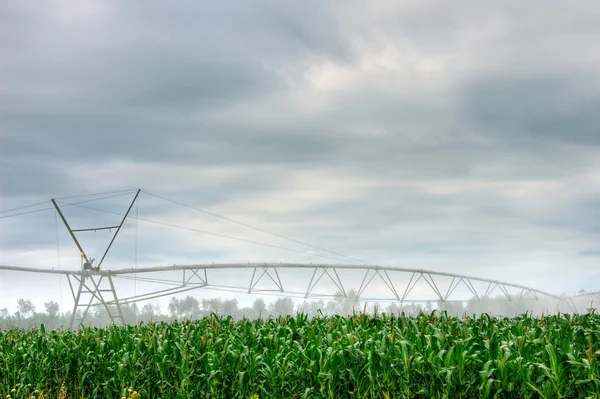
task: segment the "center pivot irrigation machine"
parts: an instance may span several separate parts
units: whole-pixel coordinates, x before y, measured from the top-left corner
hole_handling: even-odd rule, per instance
[[[142,190],[127,190],[134,196],[119,224],[72,229],[56,199],[51,200],[53,207],[60,218],[81,255],[81,270],[69,270],[0,265],[0,272],[40,273],[66,276],[74,302],[69,327],[74,328],[82,321],[92,307],[103,306],[113,324],[125,324],[121,306],[203,288],[224,291],[317,299],[350,298],[359,301],[372,301],[395,302],[402,304],[427,302],[446,303],[475,301],[484,305],[491,298],[510,302],[547,300],[554,304],[554,311],[579,312],[577,301],[584,303],[594,299],[600,300],[600,292],[587,292],[569,296],[555,294],[531,287],[496,280],[458,274],[389,266],[350,264],[252,263],[197,264],[124,268],[120,269],[103,268],[106,257],[128,218],[132,218],[162,224],[166,224],[130,215]],[[89,257],[77,235],[104,230],[111,232],[112,236],[99,261]],[[154,287],[167,284],[168,288],[154,288],[142,294],[124,297],[119,296],[115,279],[130,280],[146,283]],[[247,227],[350,259],[346,256],[279,235],[156,195],[147,193],[152,196],[215,216]],[[255,244],[278,247],[246,240],[240,240]],[[234,280],[244,284],[227,284]]]

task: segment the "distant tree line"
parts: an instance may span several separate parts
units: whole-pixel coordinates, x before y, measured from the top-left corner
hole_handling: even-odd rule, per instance
[[[435,310],[446,312],[450,315],[460,317],[478,315],[485,313],[509,317],[527,313],[535,315],[556,312],[556,302],[521,298],[509,301],[502,297],[488,298],[481,302],[474,298],[464,302],[450,301],[446,302],[436,301],[417,303],[398,303],[394,302],[385,304],[360,302],[355,291],[351,290],[345,295],[338,291],[330,300],[311,300],[296,304],[292,298],[281,297],[268,304],[261,298],[256,298],[250,307],[241,307],[236,299],[222,299],[216,298],[199,300],[191,296],[182,298],[172,297],[164,314],[156,304],[147,303],[140,307],[136,303],[120,305],[126,324],[132,324],[190,319],[199,319],[213,314],[252,319],[282,316],[302,313],[312,317],[335,314],[348,315],[355,313],[380,313],[414,315],[424,312],[429,313]],[[0,328],[33,328],[43,324],[48,329],[65,328],[69,326],[71,312],[60,312],[59,303],[52,301],[44,303],[44,310],[39,313],[31,300],[19,299],[16,312],[12,314],[6,308],[0,309]],[[110,318],[103,306],[94,306],[81,321],[84,326],[103,327],[111,324]],[[76,316],[81,317],[81,310]]]

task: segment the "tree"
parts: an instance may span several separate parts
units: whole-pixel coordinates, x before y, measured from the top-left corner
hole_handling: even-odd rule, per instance
[[[55,319],[59,316],[60,308],[59,304],[58,303],[54,301],[49,301],[51,302],[46,302],[44,303],[45,311],[51,319]]]
[[[31,300],[26,300],[22,298],[18,300],[17,305],[17,311],[22,317],[26,317],[33,316],[33,315],[35,311],[35,307],[32,302]]]
[[[172,318],[176,318],[180,315],[178,314],[179,310],[179,299],[175,297],[172,297],[169,302],[168,309],[169,314]]]
[[[202,309],[205,316],[209,315],[213,313],[217,314],[221,314],[223,304],[220,298],[214,298],[212,299],[203,299],[202,302]]]
[[[253,302],[252,309],[252,316],[253,318],[257,318],[268,315],[267,314],[267,307],[263,299],[262,298],[258,298]]]
[[[157,305],[156,307],[150,303],[147,303],[141,308],[140,315],[139,314],[140,321],[149,322],[153,321],[155,317],[159,314],[159,310]]]
[[[238,303],[237,299],[229,299],[231,300],[226,300],[222,302],[222,314],[225,316],[237,316],[238,310]]]
[[[279,316],[285,316],[294,314],[294,301],[290,298],[279,298],[274,302],[269,305],[269,311],[272,315]]]
[[[137,317],[139,313],[139,309],[137,303],[132,303],[134,304],[125,304],[121,305],[121,310],[126,324],[137,324]]]
[[[200,305],[199,301],[195,298],[191,296],[188,296],[181,300],[173,297],[170,302],[168,306],[169,312],[172,318],[180,319],[189,318],[194,318],[200,316]]]
[[[319,316],[319,310],[325,309],[325,304],[323,300],[313,300],[311,301],[305,301],[301,304],[300,304],[298,308],[298,312],[305,314],[310,318]]]

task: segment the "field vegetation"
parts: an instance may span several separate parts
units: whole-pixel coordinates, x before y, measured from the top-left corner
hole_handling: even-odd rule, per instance
[[[4,398],[358,398],[600,398],[600,316],[596,314],[503,318],[484,315],[476,318],[453,317],[433,312],[412,317],[380,315],[327,316],[311,318],[303,314],[257,320],[237,320],[231,317],[210,316],[196,321],[142,324],[137,326],[101,328],[84,328],[76,331],[36,329],[8,329],[0,332],[0,396]]]

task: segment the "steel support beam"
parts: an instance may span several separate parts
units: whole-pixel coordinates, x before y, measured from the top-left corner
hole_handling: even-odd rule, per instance
[[[125,321],[123,316],[121,307],[112,278],[110,274],[106,276],[89,273],[81,276],[72,274],[67,276],[72,295],[73,293],[74,304],[69,323],[69,327],[72,329],[83,322],[90,309],[95,306],[104,306],[111,324],[119,324],[124,325]],[[71,278],[79,284],[76,292],[75,292]],[[108,282],[108,288],[102,288],[102,281]],[[106,300],[104,293],[111,295],[111,300]],[[78,316],[78,310],[82,311],[81,316]],[[88,294],[90,298],[83,298]],[[114,306],[114,311],[110,306]],[[78,319],[81,322],[77,323]]]
[[[404,293],[401,299],[401,302],[404,302],[412,290],[421,278],[423,273],[419,273],[419,276],[413,281],[414,278],[417,273],[413,272],[404,292]]]
[[[206,269],[195,269],[191,269],[192,274],[186,279],[185,269],[183,272],[183,286],[185,286],[189,284],[197,284],[204,285],[204,286],[208,284],[207,272]],[[203,270],[204,273],[204,277],[202,277],[198,274],[200,270]],[[194,277],[195,277],[200,281],[198,282],[193,282]]]
[[[262,263],[258,264],[254,263],[235,263],[215,264],[206,264],[180,265],[147,267],[137,269],[133,268],[116,269],[110,270],[112,276],[122,275],[141,274],[198,269],[216,270],[225,269],[271,269],[275,268],[280,269],[313,270],[316,268],[334,268],[338,271],[345,270],[379,270],[380,272],[384,270],[396,272],[411,273],[416,276],[418,274],[420,279],[423,274],[427,274],[438,277],[462,278],[466,286],[476,294],[473,284],[474,281],[496,284],[502,284],[509,287],[529,290],[536,293],[541,296],[558,299],[564,296],[538,289],[510,283],[465,275],[416,269],[387,266],[355,265],[306,264],[294,263]],[[73,274],[74,272],[70,270],[56,270],[37,268],[0,265],[0,270],[8,270],[39,273],[62,274]],[[95,272],[101,275],[109,272],[100,270]]]
[[[130,205],[122,219],[121,222],[118,227],[109,244],[104,253],[97,267],[100,268],[113,243],[114,242],[122,227],[130,212],[138,197],[141,190],[139,189],[138,189]]]
[[[239,292],[274,294],[308,298],[329,298],[335,296],[315,292],[326,276],[341,295],[348,297],[347,284],[339,275],[342,270],[363,271],[363,277],[356,282],[361,284],[357,292],[359,299],[372,301],[425,302],[428,298],[414,296],[416,286],[421,294],[425,288],[434,294],[440,302],[458,300],[453,297],[459,285],[463,284],[476,300],[481,302],[490,297],[497,288],[508,301],[526,297],[534,300],[553,299],[559,302],[557,307],[574,311],[581,307],[586,298],[600,299],[600,292],[586,292],[571,296],[556,295],[537,289],[499,281],[467,276],[416,269],[376,266],[331,265],[319,264],[281,264],[277,263],[243,264],[230,264],[205,264],[111,270],[82,270],[72,271],[53,269],[25,268],[13,266],[0,265],[0,271],[62,274],[67,276],[70,291],[75,301],[70,324],[75,327],[77,317],[85,317],[91,307],[104,306],[108,311],[111,322],[118,324],[123,322],[120,305],[124,303],[133,303],[201,288]],[[113,281],[113,277],[171,286],[141,294],[119,299]],[[221,286],[209,283],[207,276],[209,268],[212,274],[218,270],[236,270],[253,272],[248,286],[239,286],[243,281]],[[279,271],[285,268],[298,271],[305,270],[311,274],[310,282],[305,289],[283,281]],[[378,292],[373,296],[368,293],[374,291],[373,281],[378,276],[390,291],[391,295],[379,284],[385,294]],[[180,278],[167,279],[150,277],[150,273],[171,272],[182,273]],[[400,284],[396,279],[400,272],[408,280],[401,292],[395,288]],[[265,282],[266,277],[276,289],[258,289],[259,285]],[[449,286],[441,286],[442,278],[448,278]],[[475,283],[486,283],[486,287],[476,289]],[[464,302],[469,294],[463,289]],[[517,293],[511,293],[515,288]]]
[[[329,272],[328,268],[321,268],[317,267],[314,270],[310,281],[305,293],[305,298],[308,298],[312,292],[323,276],[327,275],[331,281],[342,294],[343,297],[347,297],[347,293],[343,284],[335,268],[331,268],[335,277]],[[319,270],[321,271],[319,277],[315,280],[316,275]]]
[[[255,279],[257,268],[256,266],[253,272],[248,291],[248,293],[266,291],[275,291],[284,292],[283,284],[282,284],[276,267],[273,267],[276,278],[275,278],[268,272],[269,266],[261,266],[262,272],[259,277]],[[264,275],[267,275],[271,280],[277,287],[277,290],[257,290],[255,289],[257,285],[261,280]]]
[[[68,231],[71,237],[78,248],[82,257],[84,258],[86,262],[90,262],[85,252],[76,237],[73,230],[72,229],[63,214],[60,208],[57,204],[55,200],[56,199],[50,199]]]

